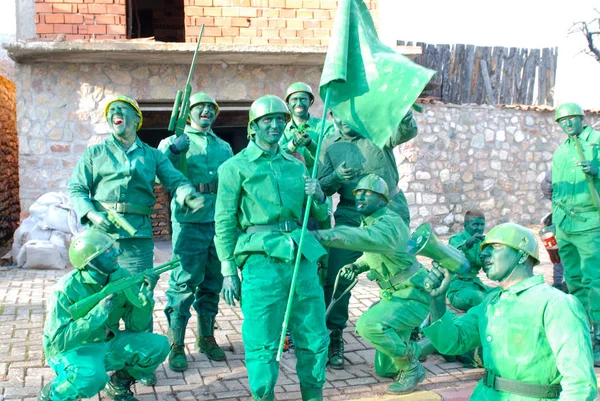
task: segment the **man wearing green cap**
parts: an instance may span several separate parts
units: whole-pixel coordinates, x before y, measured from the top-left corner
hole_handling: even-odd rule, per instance
[[[217,169],[225,161],[233,156],[231,146],[214,134],[211,127],[219,112],[219,105],[207,93],[199,92],[190,97],[190,123],[186,126],[183,134],[178,137],[174,135],[162,140],[158,147],[176,167],[181,165],[181,161],[185,158],[187,177],[204,199],[204,207],[196,213],[188,213],[173,200],[171,205],[172,239],[174,255],[180,258],[182,262],[171,274],[167,291],[167,304],[165,308],[172,345],[168,360],[170,368],[175,371],[184,371],[188,365],[185,354],[184,340],[187,323],[191,316],[190,307],[193,306],[197,314],[198,335],[196,345],[209,359],[219,361],[225,360],[225,354],[215,341],[214,332],[215,318],[218,312],[219,295],[223,280],[213,240],[214,234],[214,206],[218,186]]]
[[[311,171],[315,161],[318,138],[322,121],[321,119],[310,115],[309,110],[314,102],[314,95],[312,89],[308,84],[301,82],[296,82],[288,87],[286,93],[285,101],[291,114],[291,119],[286,126],[285,131],[280,141],[283,150],[289,152],[296,152],[302,156],[309,171]],[[333,125],[329,121],[325,121],[324,138],[333,130]]]
[[[465,230],[453,236],[449,240],[449,244],[463,252],[470,263],[470,270],[466,273],[458,273],[453,276],[448,292],[448,299],[451,305],[458,309],[466,311],[472,307],[481,303],[491,289],[483,284],[477,276],[482,267],[480,245],[486,236],[483,234],[485,227],[485,215],[480,210],[470,210],[465,213],[463,225]]]
[[[275,96],[268,95],[258,99],[251,105],[248,132],[250,140],[248,147],[219,167],[219,184],[215,212],[215,243],[224,279],[222,294],[228,304],[234,306],[236,300],[242,299],[241,306],[244,317],[242,331],[250,391],[254,400],[274,400],[274,390],[278,375],[277,351],[294,269],[293,268],[301,233],[299,228],[306,194],[314,199],[311,209],[316,220],[322,220],[322,214],[327,212],[325,196],[316,179],[308,178],[308,171],[300,161],[282,150],[278,144],[290,116],[284,101]],[[303,401],[322,401],[322,390],[325,380],[328,339],[324,316],[325,310],[322,288],[319,283],[316,262],[325,254],[325,250],[308,232],[304,238],[301,263],[299,267],[289,325],[297,359],[296,369]],[[238,276],[238,267],[242,272],[242,282]]]
[[[412,392],[420,382],[425,379],[425,370],[418,360],[418,347],[410,339],[411,331],[423,321],[429,312],[429,297],[423,285],[427,272],[415,257],[406,254],[406,246],[410,233],[408,226],[398,214],[388,208],[389,192],[386,181],[374,174],[369,174],[360,180],[354,191],[356,198],[356,208],[362,219],[360,227],[337,226],[332,229],[316,231],[316,237],[326,246],[360,252],[364,252],[360,258],[343,267],[340,274],[347,280],[352,281],[361,273],[368,271],[367,278],[376,281],[380,289],[380,301],[360,316],[356,324],[356,331],[379,352],[385,355],[393,361],[396,380],[388,387],[387,392],[391,394],[403,394]],[[378,362],[375,369],[379,371]]]
[[[153,234],[150,216],[156,201],[154,190],[155,179],[158,177],[167,190],[175,199],[176,203],[195,211],[203,207],[204,198],[196,192],[184,175],[175,168],[164,154],[142,142],[136,134],[142,125],[142,113],[136,101],[129,96],[119,95],[108,102],[104,112],[111,134],[103,143],[88,147],[79,160],[72,174],[68,187],[71,202],[82,223],[90,223],[95,227],[117,235],[116,245],[121,255],[119,259],[121,266],[134,274],[152,268],[154,251]],[[107,209],[112,209],[131,224],[136,231],[134,236],[121,228],[117,228],[110,223],[106,214]],[[139,381],[143,384],[153,385],[157,379],[151,375]],[[147,329],[152,330],[152,322]]]
[[[70,246],[69,257],[75,269],[61,278],[54,287],[52,295],[48,302],[48,314],[44,327],[43,343],[46,360],[57,376],[44,387],[38,401],[72,401],[94,397],[106,386],[105,392],[110,399],[121,401],[136,401],[131,390],[133,382],[152,373],[166,358],[169,347],[167,337],[144,331],[151,320],[154,306],[153,291],[160,276],[153,271],[145,272],[145,281],[139,294],[139,306],[132,304],[122,292],[103,299],[83,317],[74,320],[69,311],[70,307],[80,300],[98,293],[105,285],[132,276],[128,271],[120,267],[117,260],[118,252],[114,246],[114,238],[102,231],[91,228],[75,236]],[[121,319],[124,323],[124,331],[119,328]],[[114,371],[111,377],[107,376],[107,371]]]
[[[564,266],[565,280],[570,294],[574,295],[583,305],[591,322],[593,331],[594,362],[596,366],[600,366],[600,251],[600,216],[598,191],[600,187],[598,176],[598,169],[600,165],[600,133],[583,124],[584,113],[582,108],[574,103],[563,103],[556,109],[555,118],[561,128],[568,136],[554,153],[552,163],[552,219],[556,229],[556,238],[559,249],[559,254]],[[578,142],[582,153],[579,153]]]
[[[483,378],[475,388],[471,400],[525,401],[558,399],[563,400],[593,401],[598,394],[588,322],[584,309],[576,299],[544,283],[543,275],[533,275],[533,267],[539,263],[539,251],[537,239],[530,230],[512,223],[506,223],[492,228],[481,244],[483,267],[489,279],[499,282],[501,291],[492,293],[480,304],[470,309],[466,315],[453,319],[452,313],[446,310],[446,294],[450,281],[450,273],[436,264],[426,279],[429,283],[431,302],[431,325],[423,330],[437,349],[444,354],[457,355],[481,346],[485,369]]]
[[[356,210],[353,192],[359,180],[370,173],[374,173],[384,180],[390,190],[390,200],[388,207],[397,212],[408,226],[410,217],[406,199],[402,190],[398,188],[399,174],[393,151],[395,147],[417,136],[417,124],[410,110],[382,149],[378,148],[371,140],[362,136],[333,114],[333,119],[336,129],[325,140],[321,154],[321,164],[319,170],[319,181],[327,196],[339,193],[339,202],[334,213],[335,226],[359,227],[361,222],[360,213]],[[332,310],[327,319],[327,326],[331,331],[328,363],[331,368],[342,369],[344,365],[344,345],[342,333],[348,319],[348,308],[350,293],[344,295]],[[325,299],[327,303],[331,298],[336,275],[342,267],[360,258],[361,252],[344,249],[332,249],[329,254],[329,263],[325,288]],[[346,280],[340,280],[339,291],[343,291],[350,283]]]

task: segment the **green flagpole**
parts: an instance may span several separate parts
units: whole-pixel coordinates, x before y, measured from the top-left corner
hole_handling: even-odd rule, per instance
[[[308,196],[304,214],[301,234],[297,252],[291,284],[281,333],[279,346],[277,354],[276,361],[279,362],[281,358],[285,341],[286,333],[289,321],[289,317],[292,306],[298,272],[302,255],[302,249],[305,235],[306,235],[307,228],[312,202],[312,196]],[[323,113],[319,133],[317,147],[315,157],[315,162],[312,169],[311,178],[316,178],[318,170],[318,165],[319,157],[324,135],[326,119],[326,114],[329,106],[330,96],[330,87],[327,86],[324,103]]]

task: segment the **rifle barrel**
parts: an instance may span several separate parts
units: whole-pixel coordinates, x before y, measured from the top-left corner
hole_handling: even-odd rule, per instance
[[[204,24],[201,25],[201,26],[199,35],[196,48],[194,54],[189,73],[187,81],[188,86],[189,85],[191,81],[196,59],[198,52],[199,47],[203,33],[204,29]]]

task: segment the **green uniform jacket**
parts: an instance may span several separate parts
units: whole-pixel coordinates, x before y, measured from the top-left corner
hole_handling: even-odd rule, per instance
[[[588,320],[582,306],[575,298],[545,284],[542,275],[537,275],[513,285],[506,290],[491,294],[479,305],[472,308],[463,316],[453,319],[452,313],[448,312],[423,330],[441,354],[460,355],[481,345],[483,349],[483,360],[486,369],[505,379],[544,385],[561,383],[562,389],[560,401],[593,401],[597,396],[597,385],[594,370]],[[473,391],[471,400],[499,400],[522,401],[539,399],[500,392],[484,386],[481,380]]]
[[[87,213],[92,210],[98,210],[93,206],[92,200],[111,203],[122,202],[153,208],[156,202],[154,187],[156,176],[161,181],[169,193],[174,196],[178,204],[183,205],[186,196],[192,192],[193,188],[183,174],[177,170],[162,152],[149,146],[136,137],[135,143],[125,152],[112,135],[102,143],[88,147],[79,160],[73,172],[68,186],[68,190],[71,202],[82,223],[88,223]],[[150,216],[128,213],[123,215],[132,226],[138,230],[135,238],[153,238]],[[117,233],[120,238],[131,238],[129,234],[122,229],[113,229],[110,233]]]
[[[310,135],[312,142],[306,147],[295,148],[292,142],[298,127],[293,119],[287,124],[285,131],[279,142],[285,152],[297,152],[304,157],[306,165],[309,170],[314,166],[314,163],[320,129],[322,119],[314,117],[309,114],[309,118],[304,125],[307,125],[306,132]],[[330,122],[326,120],[325,122],[324,139],[334,130],[334,125]]]
[[[337,192],[341,195],[341,202],[349,202],[354,203],[354,196],[353,192],[361,178],[367,174],[374,173],[385,180],[390,190],[390,198],[398,192],[397,186],[399,179],[398,167],[392,150],[397,146],[417,136],[417,125],[414,118],[400,124],[382,149],[378,148],[371,140],[360,136],[348,137],[337,130],[324,139],[323,146],[325,150],[322,153],[318,177],[324,192],[329,196]],[[357,169],[360,173],[350,181],[340,181],[335,173],[336,168],[344,162],[347,168]]]
[[[48,302],[48,314],[44,326],[43,343],[46,359],[49,360],[58,354],[66,352],[83,344],[90,343],[104,342],[110,340],[119,329],[119,321],[123,319],[126,331],[145,332],[151,320],[154,304],[151,298],[142,308],[135,308],[127,299],[124,293],[115,294],[113,299],[114,311],[108,315],[104,314],[99,304],[83,317],[74,321],[68,310],[70,306],[83,299],[99,292],[104,287],[96,282],[85,270],[74,270],[61,278],[54,286],[53,293]],[[132,276],[127,270],[120,268],[110,275],[110,282]]]
[[[190,146],[185,154],[187,162],[187,177],[195,188],[200,184],[207,184],[218,181],[217,168],[225,161],[233,156],[233,152],[229,144],[214,134],[212,128],[208,133],[203,133],[194,129],[188,125],[183,132],[190,136]],[[186,208],[179,206],[173,198],[171,206],[172,213],[177,222],[188,223],[206,223],[214,221],[214,206],[216,198],[216,193],[203,193],[205,201],[204,207],[195,213],[186,212]],[[177,136],[173,135],[162,140],[157,148],[167,156],[174,166],[179,166],[181,159],[181,154],[173,154],[168,147],[175,141]]]
[[[384,207],[369,216],[363,217],[360,227],[340,226],[327,230],[319,231],[323,239],[322,243],[326,246],[364,252],[363,254],[355,263],[363,272],[369,269],[373,272],[370,277],[375,277],[377,281],[386,281],[406,270],[417,262],[415,257],[409,256],[406,252],[406,245],[410,234],[410,230],[398,214]],[[394,297],[415,300],[429,304],[429,296],[424,287],[425,269],[422,268],[410,278],[395,286]],[[415,287],[422,290],[423,291],[415,291]]]
[[[586,177],[581,168],[574,164],[580,161],[573,138],[569,137],[554,153],[552,161],[552,201],[553,223],[562,230],[568,232],[580,232],[600,227],[600,214],[593,204]],[[586,126],[583,131],[578,135],[583,151],[586,160],[591,161],[600,169],[600,157],[599,153],[600,139],[600,133]],[[596,191],[600,190],[600,180],[594,176]]]
[[[306,167],[299,161],[279,148],[276,154],[272,157],[250,140],[247,147],[235,156],[224,163],[219,169],[219,189],[217,196],[215,211],[215,245],[220,262],[235,262],[240,268],[251,253],[264,253],[271,257],[288,261],[294,260],[297,242],[299,242],[301,230],[297,229],[292,232],[269,231],[246,234],[245,230],[250,226],[276,224],[281,222],[292,221],[301,224],[305,197],[304,177],[309,175]],[[315,262],[326,253],[324,249],[308,232],[303,245],[303,254],[310,262]],[[317,221],[322,221],[328,217],[326,201],[322,206],[314,203],[310,210]],[[233,263],[224,263],[222,270],[224,276],[237,274]]]
[[[464,231],[452,236],[449,240],[449,244],[464,253],[470,264],[471,270],[467,273],[463,273],[459,275],[462,278],[475,278],[479,272],[482,266],[480,255],[481,255],[481,251],[479,246],[480,242],[476,243],[470,248],[466,247],[466,242],[471,236],[468,232]]]

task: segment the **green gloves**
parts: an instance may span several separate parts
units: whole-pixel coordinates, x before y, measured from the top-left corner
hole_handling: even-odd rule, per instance
[[[357,172],[352,168],[346,168],[346,162],[343,162],[337,167],[335,171],[335,175],[338,180],[343,182],[352,180],[357,174]]]
[[[360,274],[360,269],[355,264],[351,263],[342,267],[340,274],[342,278],[343,278],[350,281],[354,281],[356,277]]]
[[[186,134],[182,134],[174,140],[174,142],[169,146],[169,150],[174,154],[178,154],[186,152],[189,149],[190,145],[190,139],[188,135]]]
[[[186,206],[193,211],[191,212],[194,213],[200,209],[204,208],[204,196],[201,194],[197,192],[193,192],[189,194],[185,198],[184,202],[185,206]]]
[[[312,139],[306,130],[306,126],[303,126],[294,132],[294,137],[292,140],[293,144],[295,148],[304,147],[309,146],[312,141]]]
[[[592,161],[581,161],[576,163],[576,165],[581,166],[584,173],[593,177],[597,177],[598,175],[598,167],[594,165]]]
[[[241,285],[240,280],[237,274],[233,274],[235,275],[225,276],[223,280],[223,284],[221,292],[221,295],[225,301],[229,306],[236,306],[235,301],[236,300],[240,301],[240,289]]]
[[[140,297],[142,301],[142,305],[145,306],[153,297],[153,291],[157,284],[160,277],[160,275],[153,271],[149,270],[144,272],[144,281],[142,287],[140,291]]]
[[[440,297],[445,299],[451,280],[451,275],[449,271],[441,266],[437,261],[433,261],[432,266],[424,282],[425,289],[427,290],[432,298]]]
[[[104,231],[108,231],[110,229],[111,225],[111,224],[106,217],[104,213],[99,212],[92,210],[90,210],[86,215],[87,219],[92,223],[94,227],[98,228]]]
[[[318,204],[322,204],[325,202],[326,198],[325,194],[321,188],[318,180],[309,177],[305,177],[305,191],[306,195],[310,195]]]

